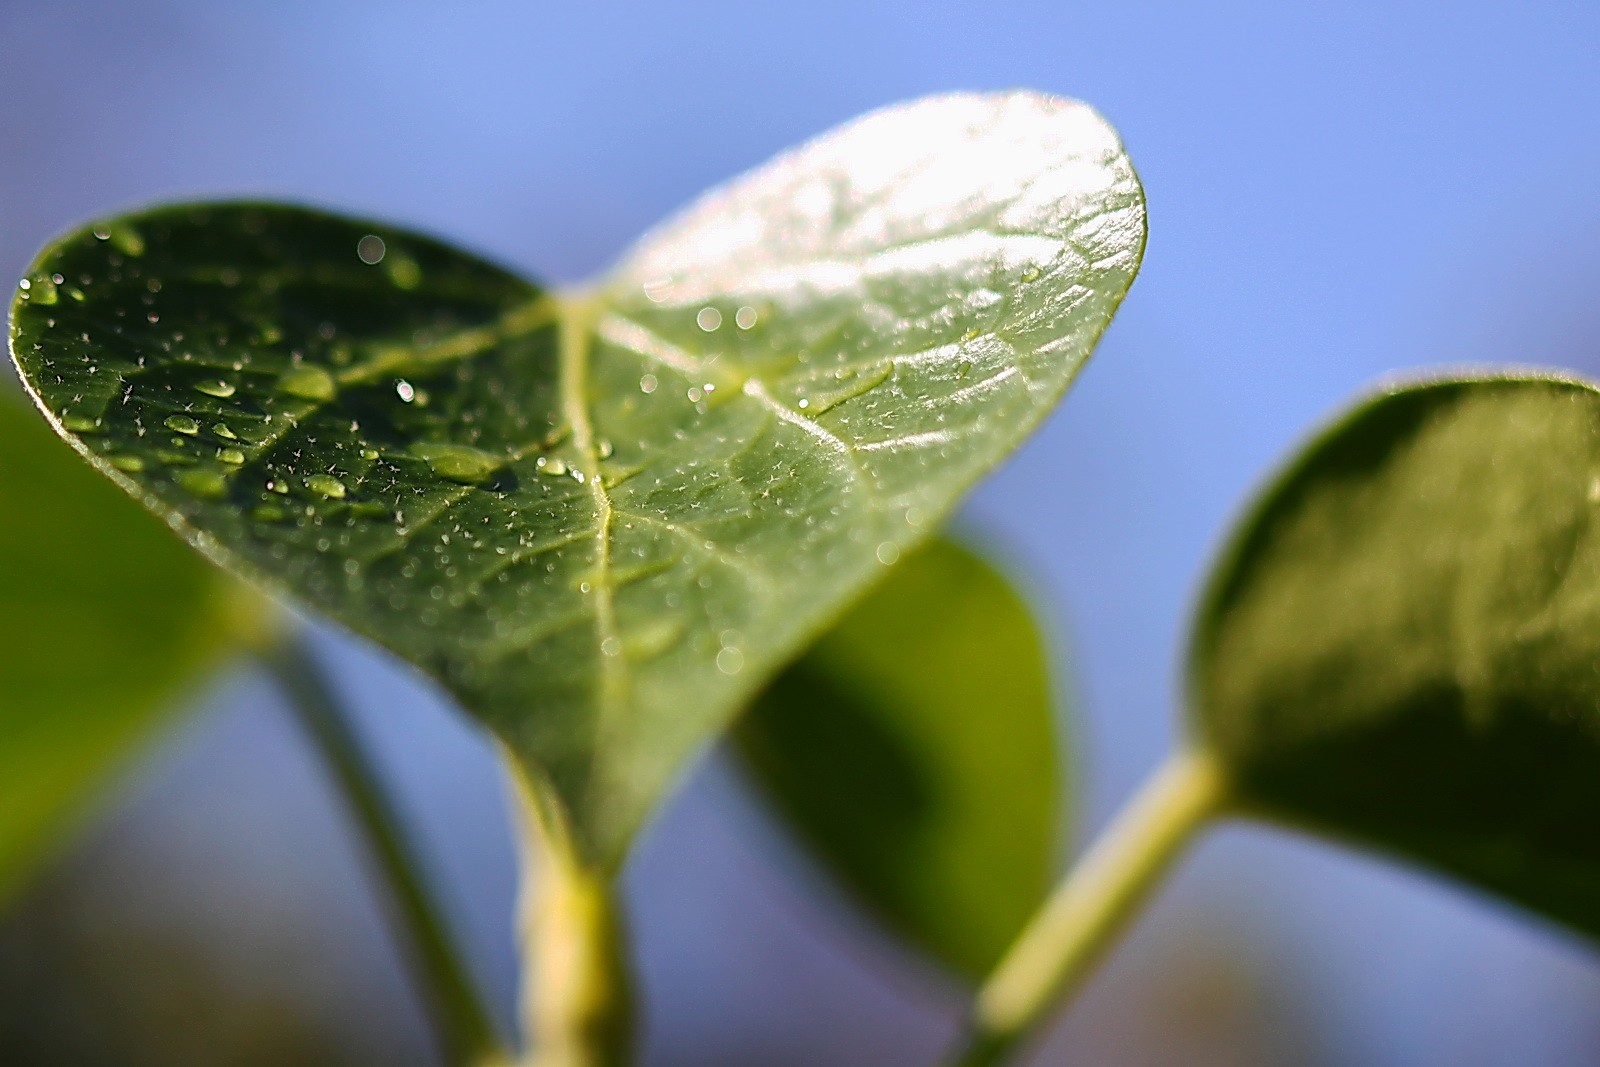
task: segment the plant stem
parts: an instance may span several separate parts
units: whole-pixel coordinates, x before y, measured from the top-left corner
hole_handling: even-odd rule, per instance
[[[985,1067],[1002,1062],[1052,1008],[1074,993],[1199,827],[1218,811],[1225,797],[1225,777],[1213,760],[1203,754],[1185,753],[1173,757],[1147,783],[1056,890],[984,984],[976,999],[965,1046],[951,1063],[958,1067]]]
[[[583,862],[568,835],[559,808],[507,758],[522,807],[525,860],[522,917],[525,969],[524,1013],[530,1045],[529,1067],[626,1067],[632,1058],[634,1006],[625,923],[610,875]]]
[[[416,851],[406,835],[402,819],[327,677],[301,636],[287,636],[261,653],[263,661],[287,697],[297,719],[320,754],[365,842],[386,890],[387,910],[418,988],[430,1010],[446,1062],[461,1067],[508,1067],[512,1060],[454,946],[442,914],[427,885]]]

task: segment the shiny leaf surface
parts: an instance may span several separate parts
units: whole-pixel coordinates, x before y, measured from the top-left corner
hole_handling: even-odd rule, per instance
[[[43,410],[99,467],[180,526],[212,557],[294,594],[440,678],[561,803],[576,842],[595,862],[611,866],[683,763],[886,566],[937,527],[964,491],[1040,423],[1084,361],[1134,276],[1145,237],[1141,190],[1113,133],[1087,107],[1029,94],[943,97],[867,116],[716,191],[644,241],[602,284],[557,295],[438,242],[386,226],[286,207],[238,204],[168,208],[92,226],[45,251],[17,302],[15,355]]]
[[[969,979],[986,975],[1042,902],[1054,875],[1061,842],[1062,770],[1048,653],[1030,610],[1006,578],[971,550],[938,538],[909,556],[766,690],[734,729],[737,748],[753,780],[796,835],[872,915],[911,944]]]
[[[1192,695],[1200,738],[1230,766],[1239,803],[1262,814],[1365,844],[1430,866],[1597,937],[1600,929],[1600,659],[1600,392],[1581,382],[1527,376],[1430,383],[1400,388],[1362,404],[1309,445],[1248,516],[1212,581],[1193,651]]]

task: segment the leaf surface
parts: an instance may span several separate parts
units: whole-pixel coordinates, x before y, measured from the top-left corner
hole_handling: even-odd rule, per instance
[[[1240,803],[1257,812],[1384,850],[1433,867],[1585,932],[1600,931],[1600,572],[1600,393],[1584,382],[1524,376],[1434,382],[1398,388],[1358,406],[1308,446],[1247,517],[1211,581],[1192,653],[1192,701],[1199,738],[1229,766]]]
[[[914,946],[969,979],[986,975],[1042,902],[1055,872],[1061,842],[1062,768],[1047,650],[1026,602],[999,571],[956,542],[939,538],[918,549],[773,682],[734,728],[737,748],[754,781],[793,831],[869,912]]]
[[[132,502],[61,445],[34,413],[15,397],[0,394],[0,720],[0,903],[16,891],[27,875],[64,842],[67,831],[111,773],[254,628],[236,582],[195,555],[155,518]]]
[[[92,226],[45,251],[16,310],[15,357],[44,410],[95,462],[228,565],[287,590],[438,677],[560,801],[576,843],[594,862],[610,866],[686,760],[886,566],[937,527],[966,489],[1041,421],[1086,358],[1134,276],[1145,238],[1142,193],[1114,134],[1085,106],[1020,93],[937,98],[858,119],[713,193],[643,242],[603,283],[579,293],[555,294],[415,233],[300,209],[247,204],[171,207]]]

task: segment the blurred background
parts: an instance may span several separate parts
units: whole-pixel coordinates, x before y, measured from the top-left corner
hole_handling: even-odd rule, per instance
[[[1079,831],[1092,833],[1171,749],[1185,617],[1210,552],[1252,484],[1313,423],[1380,374],[1446,362],[1539,362],[1600,374],[1600,7],[1589,3],[1100,4],[1026,3],[590,4],[0,3],[0,272],[19,276],[42,241],[88,216],[168,197],[246,193],[300,199],[421,228],[558,283],[598,272],[644,228],[706,187],[860,111],[942,89],[1031,87],[1089,100],[1119,128],[1148,189],[1151,237],[1143,274],[1079,385],[1044,431],[974,497],[965,518],[1034,574],[1081,695]],[[263,679],[243,673],[219,681],[183,725],[124,782],[91,830],[0,927],[0,1064],[98,1065],[434,1064],[430,1044],[330,792]],[[1600,955],[1565,935],[1407,871],[1263,829],[1231,826],[1206,838],[1090,990],[1036,1053],[1038,1064],[1580,1065],[1600,1062]],[[871,930],[772,828],[713,756],[653,825],[626,873],[649,1015],[649,1065],[925,1065],[951,1036],[962,992]],[[504,1017],[512,1014],[515,863],[499,775],[485,741],[381,654],[330,633],[326,649],[438,863],[462,933]]]

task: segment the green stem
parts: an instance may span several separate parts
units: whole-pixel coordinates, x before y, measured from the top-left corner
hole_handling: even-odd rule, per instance
[[[419,990],[430,1008],[447,1063],[461,1067],[506,1067],[512,1061],[454,945],[441,913],[426,884],[414,847],[407,839],[400,816],[326,676],[302,638],[290,635],[261,653],[263,661],[284,692],[298,720],[320,754],[363,837],[387,891],[388,910]]]
[[[572,843],[558,806],[508,758],[521,806],[525,859],[522,917],[525,969],[524,1014],[532,1050],[527,1067],[626,1067],[632,1060],[634,1003],[631,974],[628,966],[626,926],[610,875],[583,862]]]
[[[977,995],[965,1048],[950,1062],[957,1067],[986,1067],[1004,1061],[1053,1007],[1075,992],[1197,830],[1218,811],[1225,797],[1225,777],[1212,759],[1199,753],[1185,753],[1174,757],[1155,774],[1062,883],[1005,956]]]

